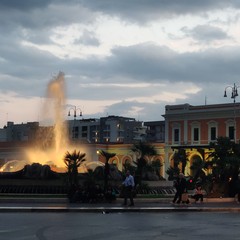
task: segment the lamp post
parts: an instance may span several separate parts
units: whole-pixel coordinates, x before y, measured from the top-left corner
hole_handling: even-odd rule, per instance
[[[235,110],[236,97],[238,97],[238,90],[237,90],[240,86],[237,86],[234,82],[234,85],[232,86],[227,86],[225,89],[224,93],[224,97],[227,97],[227,89],[229,89],[230,87],[231,91],[231,98],[233,99],[234,109],[234,139],[236,142],[236,108]]]
[[[238,90],[237,90],[240,86],[236,86],[235,82],[233,86],[227,86],[225,89],[224,93],[224,97],[227,97],[227,92],[225,91],[229,88],[232,90],[231,97],[232,98],[234,103],[237,101],[235,100],[238,95]]]
[[[70,108],[68,112],[68,116],[71,116],[71,112],[73,111],[74,122],[73,123],[72,138],[74,139],[76,138],[75,129],[75,123],[77,115],[77,112],[79,112],[79,115],[81,118],[82,114],[82,110],[79,108],[75,106],[74,106]]]

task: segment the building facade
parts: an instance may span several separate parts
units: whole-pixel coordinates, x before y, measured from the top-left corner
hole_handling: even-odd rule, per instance
[[[146,141],[152,143],[164,143],[165,141],[165,121],[152,121],[148,122],[144,122],[144,126],[147,128],[146,131]]]
[[[104,117],[100,118],[100,142],[103,143],[132,143],[136,140],[135,138],[139,136],[138,131],[142,131],[143,122],[139,121],[137,121],[133,118],[124,117],[118,116],[107,116],[109,117]]]
[[[39,122],[30,122],[19,124],[14,124],[14,122],[7,122],[7,125],[2,129],[0,129],[0,142],[13,142],[18,141],[22,142],[27,141],[32,141],[36,139],[38,128],[39,130]]]
[[[191,171],[190,167],[197,158],[206,159],[210,153],[209,145],[211,142],[215,142],[218,137],[227,137],[236,142],[239,142],[240,136],[240,103],[232,103],[230,104],[221,104],[207,105],[193,106],[189,104],[173,105],[167,105],[165,108],[165,113],[163,116],[165,119],[165,162],[167,168],[173,165],[172,158],[175,151],[180,148],[185,149],[189,160],[185,175],[191,175]]]
[[[70,139],[79,140],[84,142],[93,143],[122,143],[126,144],[128,143],[132,143],[137,140],[143,140],[146,134],[146,131],[144,131],[143,122],[137,121],[133,118],[130,118],[118,116],[110,116],[106,117],[103,117],[99,119],[82,119],[78,120],[76,119],[67,121],[68,129]]]

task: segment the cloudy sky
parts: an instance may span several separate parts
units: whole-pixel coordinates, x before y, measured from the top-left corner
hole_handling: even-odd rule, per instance
[[[166,105],[188,103],[192,105],[200,105],[232,102],[230,96],[231,88],[228,89],[228,98],[222,98],[225,87],[240,83],[240,0],[203,0],[199,1],[187,0],[71,0],[0,0],[0,24],[1,28],[0,43],[0,128],[8,121],[18,122],[37,121],[41,118],[40,106],[44,100],[48,82],[61,71],[65,73],[65,79],[67,102],[66,110],[71,105],[80,107],[83,111],[84,118],[117,115],[136,118],[137,120],[148,121],[163,120],[162,115]]]

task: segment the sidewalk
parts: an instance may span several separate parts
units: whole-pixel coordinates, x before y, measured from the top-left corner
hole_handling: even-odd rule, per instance
[[[66,198],[0,198],[0,212],[97,212],[101,213],[122,212],[167,212],[187,211],[185,212],[195,211],[202,212],[200,211],[211,212],[240,212],[240,204],[236,203],[233,198],[225,198],[209,199],[205,199],[204,203],[197,203],[174,205],[170,203],[172,199],[160,198],[150,199],[138,198],[134,198],[135,206],[131,207],[126,206],[122,206],[123,199],[118,199],[111,203],[69,203]]]

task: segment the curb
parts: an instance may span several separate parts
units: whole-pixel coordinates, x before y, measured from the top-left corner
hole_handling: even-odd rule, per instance
[[[4,198],[0,198],[0,203],[69,203],[69,202],[68,198],[43,198],[31,197],[27,198],[21,197],[2,197]],[[170,203],[172,200],[172,198],[134,198],[135,203],[136,202],[143,203]],[[220,203],[231,202],[235,202],[235,199],[233,198],[204,198],[204,202],[209,203]],[[116,203],[120,203],[122,200],[122,198],[116,198],[118,199],[114,202]]]
[[[100,213],[105,214],[112,213],[135,212],[147,212],[151,213],[168,212],[240,212],[240,208],[238,207],[220,207],[222,208],[216,207],[0,207],[0,212],[5,213],[17,212],[21,213],[32,212],[39,213],[43,212],[60,213],[66,212],[73,213],[73,212],[80,213]]]

